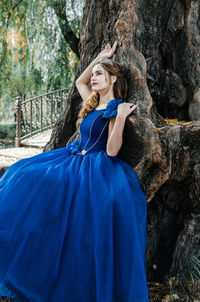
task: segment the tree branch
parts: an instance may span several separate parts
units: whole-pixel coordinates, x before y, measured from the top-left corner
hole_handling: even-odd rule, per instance
[[[54,10],[58,18],[59,25],[63,35],[66,42],[75,54],[80,58],[79,49],[78,47],[79,41],[75,34],[71,28],[66,15],[66,4],[64,1],[61,5],[61,3],[54,3],[50,1],[48,3]]]

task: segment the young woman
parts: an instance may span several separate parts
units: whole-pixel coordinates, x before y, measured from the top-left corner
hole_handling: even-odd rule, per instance
[[[84,102],[77,124],[80,128],[81,137],[65,147],[44,153],[18,161],[9,168],[0,180],[0,296],[10,297],[14,302],[56,302],[60,301],[73,302],[149,302],[145,266],[147,202],[135,172],[129,164],[117,157],[122,144],[122,136],[126,118],[137,106],[125,102],[127,91],[127,83],[119,65],[109,59],[116,50],[116,42],[111,49],[109,44],[88,67],[76,81],[77,88]],[[92,91],[87,87],[90,81]]]

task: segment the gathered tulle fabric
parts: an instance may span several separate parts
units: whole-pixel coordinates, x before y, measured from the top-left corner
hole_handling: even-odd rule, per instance
[[[12,298],[16,302],[56,302],[60,301],[73,302],[149,302],[145,266],[147,202],[136,174],[130,165],[116,156],[112,157],[108,156],[106,149],[109,116],[102,118],[106,110],[95,110],[87,115],[80,125],[81,138],[61,148],[18,161],[9,168],[0,180],[0,295]],[[80,154],[84,148],[87,154]],[[115,109],[121,101],[115,103]]]

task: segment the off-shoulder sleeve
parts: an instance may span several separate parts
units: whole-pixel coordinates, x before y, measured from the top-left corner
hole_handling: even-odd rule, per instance
[[[106,110],[102,116],[102,119],[107,118],[109,118],[113,116],[117,116],[117,109],[119,104],[124,102],[122,101],[124,100],[118,99],[112,99],[107,105]]]

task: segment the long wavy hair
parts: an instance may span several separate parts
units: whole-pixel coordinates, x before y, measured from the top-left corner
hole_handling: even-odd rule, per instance
[[[115,75],[118,79],[114,82],[113,89],[114,98],[119,99],[123,99],[121,100],[126,101],[128,86],[127,81],[125,77],[125,73],[126,72],[122,71],[122,67],[117,62],[113,61],[110,59],[102,58],[96,62],[94,66],[100,63],[102,67],[109,72],[110,75]],[[76,127],[78,128],[82,120],[86,117],[88,113],[92,111],[98,106],[100,97],[98,92],[92,92],[90,97],[89,98],[85,100],[83,108],[80,110],[77,122],[76,123]]]

